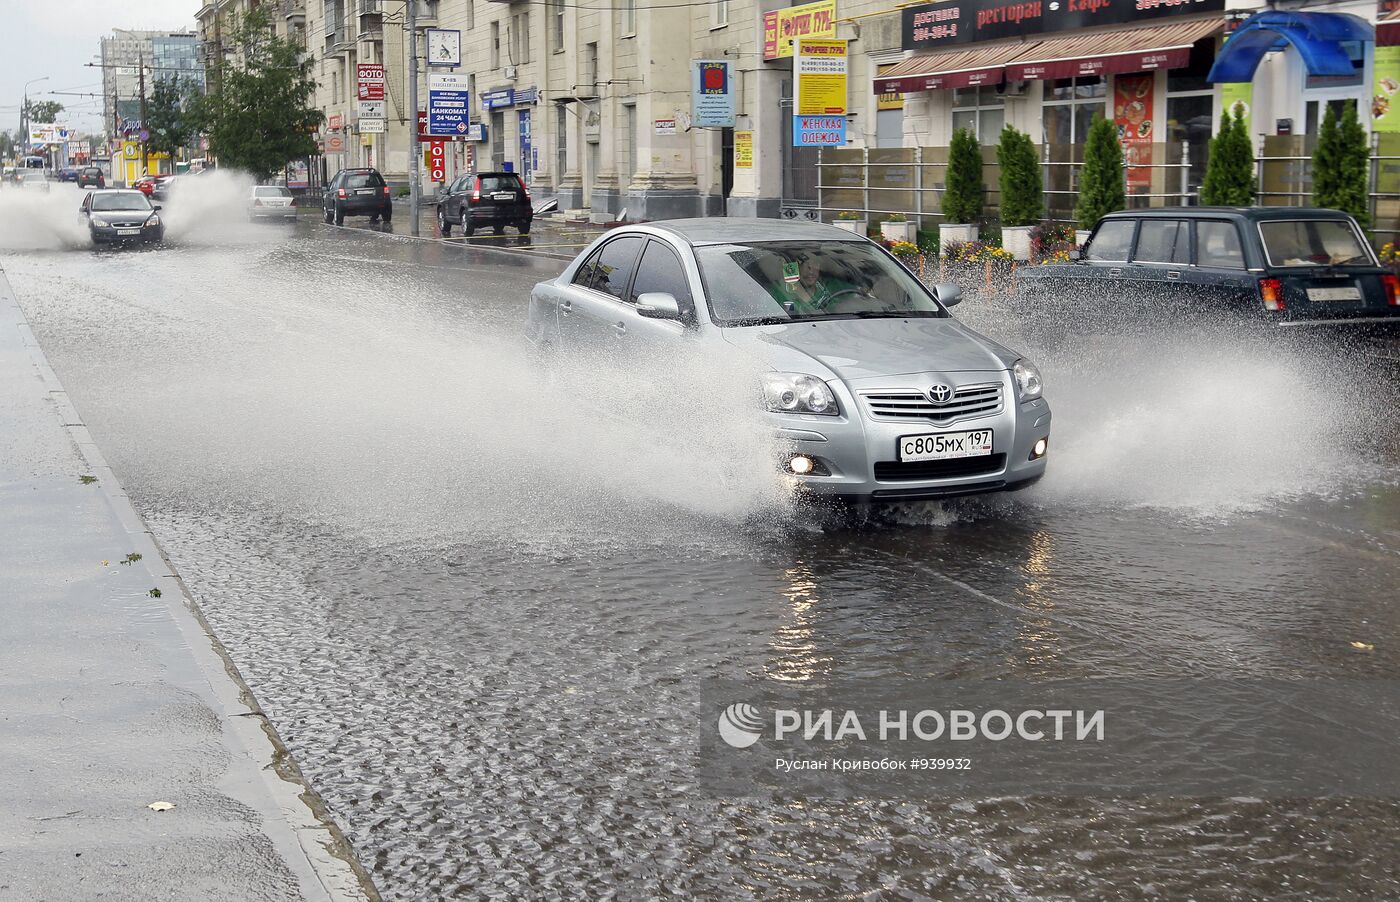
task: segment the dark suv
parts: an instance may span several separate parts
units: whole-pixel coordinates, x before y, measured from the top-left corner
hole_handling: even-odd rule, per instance
[[[101,169],[97,167],[85,167],[79,171],[77,179],[77,184],[79,188],[94,188],[101,189],[105,188],[105,178]]]
[[[1022,268],[1018,271],[1019,295],[1026,317],[1064,326],[1106,324],[1118,319],[1145,322],[1170,319],[1209,320],[1222,319],[1282,327],[1400,328],[1400,280],[1380,265],[1360,227],[1347,213],[1329,209],[1282,207],[1179,207],[1119,212],[1101,219],[1075,262]]]
[[[492,226],[495,234],[502,234],[505,225],[512,225],[523,235],[529,234],[533,216],[531,200],[528,190],[518,175],[512,172],[484,172],[461,176],[439,197],[438,218],[443,237],[449,237],[454,224],[460,225],[464,235],[471,236],[477,227]]]
[[[383,219],[386,223],[392,220],[392,210],[390,189],[379,172],[372,168],[341,169],[323,190],[323,211],[325,222],[341,225],[346,216],[369,216],[373,222]]]

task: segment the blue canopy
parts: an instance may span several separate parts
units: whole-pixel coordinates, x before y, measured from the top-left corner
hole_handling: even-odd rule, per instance
[[[1293,47],[1302,57],[1308,73],[1313,76],[1351,76],[1355,74],[1354,64],[1341,45],[1348,41],[1374,41],[1374,27],[1363,19],[1348,14],[1267,10],[1249,17],[1228,37],[1208,76],[1211,83],[1252,81],[1255,72],[1265,53]]]

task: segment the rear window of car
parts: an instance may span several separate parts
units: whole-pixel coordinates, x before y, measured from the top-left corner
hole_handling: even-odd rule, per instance
[[[1139,230],[1133,258],[1135,262],[1178,264],[1190,263],[1189,231],[1185,222],[1178,220],[1154,219],[1144,219]]]
[[[497,192],[516,192],[519,186],[517,177],[510,175],[498,176],[481,176],[481,189],[482,193]]]
[[[1197,220],[1195,224],[1197,266],[1215,268],[1244,269],[1245,265],[1242,246],[1236,224],[1227,221]]]
[[[1374,262],[1349,221],[1342,220],[1286,220],[1261,222],[1259,227],[1270,266],[1283,267],[1331,265],[1369,265]]]
[[[83,169],[82,174],[86,176],[101,176],[101,169],[94,167]]]
[[[382,187],[384,184],[382,177],[376,172],[369,173],[352,173],[347,175],[345,185],[348,188]]]
[[[1084,253],[1084,259],[1090,260],[1123,262],[1127,260],[1136,224],[1135,219],[1108,220],[1102,224],[1094,235]]]
[[[290,197],[291,193],[289,189],[281,187],[267,186],[255,187],[255,196],[260,197]]]

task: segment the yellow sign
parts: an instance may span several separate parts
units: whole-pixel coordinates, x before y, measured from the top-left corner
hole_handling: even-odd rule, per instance
[[[794,56],[794,40],[801,38],[836,38],[836,0],[819,0],[821,1],[764,13],[764,60]]]
[[[1221,84],[1221,107],[1224,113],[1228,115],[1233,119],[1237,113],[1242,114],[1246,127],[1246,131],[1250,133],[1253,97],[1253,82],[1232,82]]]
[[[796,116],[810,116],[846,115],[847,110],[847,42],[843,40],[824,40],[802,39],[796,43],[795,68],[797,87]]]
[[[1400,46],[1378,46],[1374,47],[1374,89],[1371,108],[1373,130],[1385,133],[1400,132]]]
[[[736,169],[753,169],[753,131],[735,131],[734,136],[734,165]]]
[[[904,108],[904,95],[900,93],[889,93],[877,95],[877,110],[898,110]],[[895,64],[888,64],[877,67],[877,75],[882,75],[894,67]]]

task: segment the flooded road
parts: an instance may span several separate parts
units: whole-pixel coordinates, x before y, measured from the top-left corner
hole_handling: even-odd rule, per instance
[[[1395,451],[1395,401],[1373,361],[1170,342],[1089,340],[1038,356],[1057,420],[1047,478],[1023,494],[907,506],[836,526],[786,502],[763,462],[744,459],[746,417],[704,397],[684,409],[606,419],[537,385],[520,340],[529,287],[564,263],[303,222],[253,226],[230,216],[192,216],[182,232],[172,205],[169,248],[95,253],[67,231],[0,228],[0,261],[71,398],[314,787],[324,796],[386,898],[1188,898],[1400,897],[1400,806],[1393,802],[1129,799],[807,800],[713,799],[694,783],[695,724],[685,718],[699,684],[722,677],[819,684],[847,679],[1379,678],[1400,672],[1400,456]],[[971,300],[957,311],[965,321],[1027,351],[993,301]],[[613,388],[592,373],[570,375],[605,399]]]

